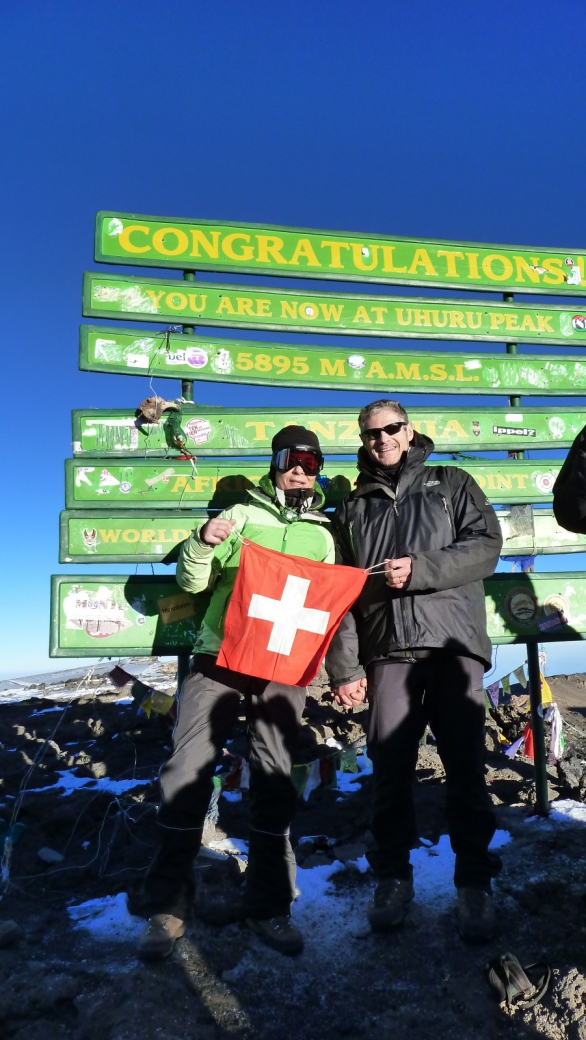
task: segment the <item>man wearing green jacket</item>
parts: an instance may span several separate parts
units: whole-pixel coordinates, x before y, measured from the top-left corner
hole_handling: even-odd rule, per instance
[[[296,807],[296,793],[290,775],[307,689],[250,677],[218,666],[216,660],[222,640],[224,621],[239,565],[242,537],[270,549],[317,561],[334,563],[335,551],[328,520],[319,510],[325,498],[315,480],[324,462],[317,435],[302,427],[288,426],[273,437],[271,470],[241,503],[198,526],[182,546],[176,577],[181,588],[192,593],[214,590],[195,645],[191,674],[181,687],[172,756],[160,772],[162,802],[159,811],[160,844],[145,881],[149,918],[138,947],[143,959],[170,955],[176,939],[183,935],[193,896],[193,861],[200,848],[204,822],[213,789],[212,779],[223,748],[237,721],[244,697],[250,745],[250,837],[246,888],[248,925],[269,945],[287,955],[301,952],[304,938],[289,918],[295,887],[295,863],[288,832]]]

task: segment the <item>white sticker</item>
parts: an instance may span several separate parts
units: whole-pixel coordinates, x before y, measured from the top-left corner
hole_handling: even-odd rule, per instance
[[[82,467],[77,468],[75,472],[75,483],[76,487],[80,488],[82,483],[86,484],[91,487],[93,485],[87,475],[89,473],[93,473],[96,467]]]
[[[523,414],[511,413],[505,416],[505,422],[523,422]]]
[[[107,469],[103,469],[100,474],[100,487],[105,487],[118,486],[121,482],[111,474]]]
[[[232,371],[232,361],[229,350],[221,348],[218,351],[212,362],[211,368],[219,374],[230,374]]]
[[[82,448],[81,442],[79,441],[73,441],[72,444],[72,452],[74,455],[81,452]]]
[[[464,363],[464,368],[467,370],[473,370],[478,369],[482,367],[480,360],[472,359]]]
[[[180,350],[170,353],[166,353],[165,357],[165,361],[167,365],[183,365],[185,362],[185,350]]]
[[[95,342],[94,349],[94,355],[95,359],[102,358],[107,361],[111,361],[116,360],[118,352],[118,346],[115,340],[102,339],[98,338]]]
[[[125,494],[130,492],[131,488],[131,484],[127,481],[124,481],[120,483],[120,489],[119,487],[120,492]]]
[[[185,431],[190,439],[196,444],[202,444],[207,442],[210,437],[212,429],[210,422],[204,419],[194,417],[187,422],[184,426]]]
[[[188,347],[185,351],[185,361],[190,367],[198,369],[205,367],[208,361],[208,355],[206,351],[198,347]]]
[[[537,489],[543,494],[551,494],[556,477],[556,473],[541,473],[537,475],[535,481]]]
[[[121,234],[124,228],[121,220],[117,218],[111,218],[108,224],[108,228],[107,232],[110,237],[115,237]]]
[[[149,365],[149,359],[147,356],[139,354],[128,354],[126,357],[126,362],[128,367],[137,367],[141,368],[148,369]]]
[[[361,369],[365,367],[366,361],[364,357],[360,355],[350,355],[347,359],[349,366],[354,369],[357,370]]]

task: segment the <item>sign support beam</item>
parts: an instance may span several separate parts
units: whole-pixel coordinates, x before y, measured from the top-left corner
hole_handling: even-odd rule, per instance
[[[527,642],[527,652],[528,674],[530,691],[531,723],[533,738],[536,800],[535,801],[537,815],[545,816],[549,815],[549,803],[545,743],[541,691],[541,682],[538,645],[536,641]]]

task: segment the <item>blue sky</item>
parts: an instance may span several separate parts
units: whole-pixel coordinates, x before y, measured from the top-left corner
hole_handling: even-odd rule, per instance
[[[149,389],[145,380],[77,372],[82,271],[93,268],[93,221],[97,209],[409,235],[573,248],[584,244],[584,109],[586,12],[580,0],[559,4],[496,0],[400,3],[395,0],[299,0],[294,4],[136,0],[84,3],[3,0],[0,129],[2,149],[1,347],[4,397],[2,545],[4,549],[0,676],[48,670],[49,574],[69,569],[57,564],[58,513],[63,506],[63,459],[70,454],[70,411],[77,407],[134,407]],[[199,384],[198,401],[209,404],[365,404],[367,394],[254,388]],[[550,671],[586,670],[586,650],[578,644],[549,650]],[[584,557],[543,558],[539,568],[583,568]],[[524,654],[521,647],[498,655],[517,664]],[[404,404],[450,400],[412,395]],[[161,381],[159,391],[171,397],[173,384]]]

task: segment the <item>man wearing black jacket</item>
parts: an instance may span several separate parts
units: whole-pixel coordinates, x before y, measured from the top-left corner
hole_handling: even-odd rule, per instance
[[[368,686],[370,709],[368,748],[374,769],[373,831],[377,846],[369,858],[378,882],[368,914],[373,931],[386,931],[402,922],[406,905],[414,896],[409,850],[419,843],[412,789],[420,741],[429,723],[446,773],[448,828],[456,858],[454,882],[457,888],[460,934],[469,941],[485,941],[496,928],[490,881],[500,869],[500,861],[488,848],[496,827],[484,775],[484,672],[491,663],[491,645],[487,634],[483,579],[494,572],[503,540],[494,510],[472,477],[460,468],[423,464],[435,447],[428,437],[415,433],[401,404],[383,399],[363,408],[359,416],[362,446],[358,454],[359,475],[356,488],[337,510],[334,531],[341,563],[367,568],[385,561],[385,572],[370,576],[357,603],[344,619],[331,644],[326,663],[336,701],[348,707],[363,701]]]
[[[553,508],[556,521],[565,529],[575,533],[586,533],[586,427],[584,427],[575,440],[556,480],[553,490]]]

